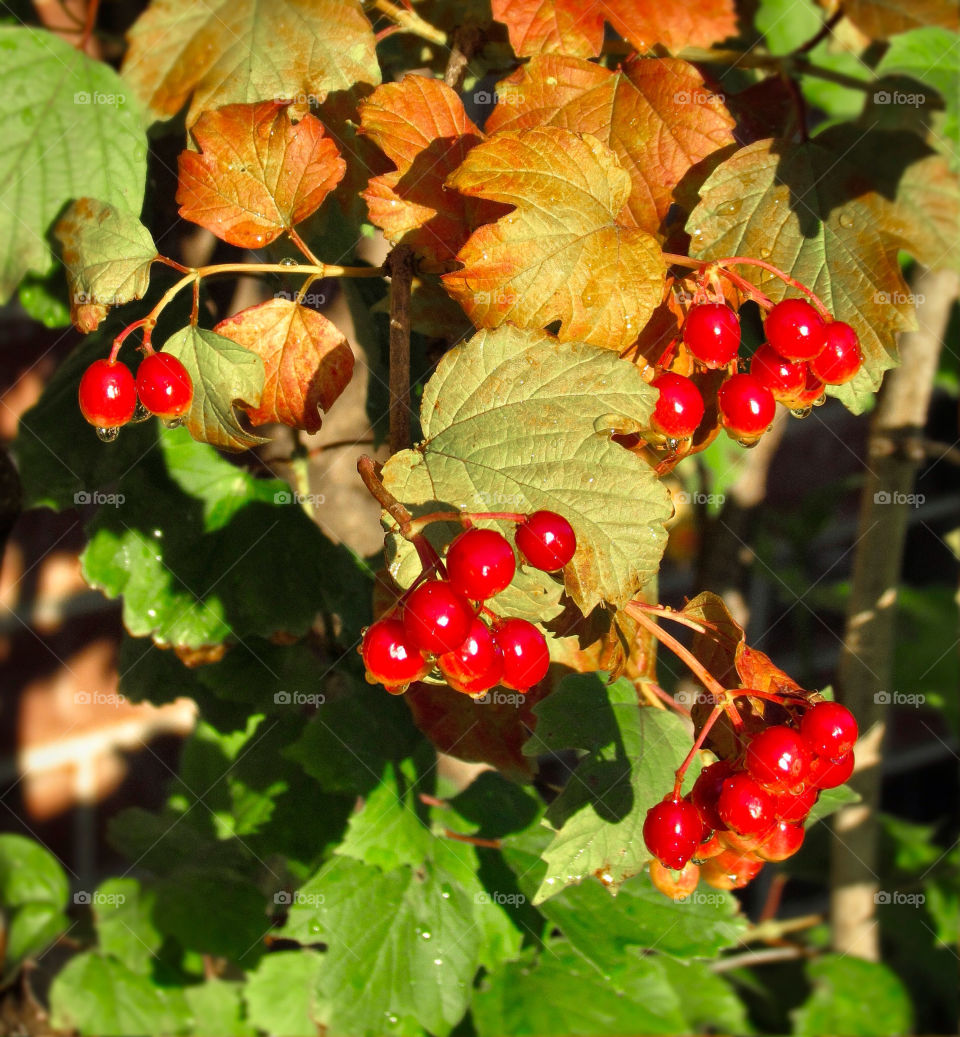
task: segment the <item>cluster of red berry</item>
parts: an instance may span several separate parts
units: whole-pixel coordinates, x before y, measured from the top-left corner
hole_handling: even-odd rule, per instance
[[[674,791],[648,811],[642,833],[653,860],[649,870],[654,885],[667,895],[678,899],[689,895],[701,877],[710,885],[722,889],[741,888],[754,878],[765,862],[785,860],[799,849],[804,839],[803,823],[823,789],[838,787],[850,777],[854,763],[853,747],[859,733],[854,715],[839,703],[823,701],[805,709],[797,726],[782,724],[767,727],[752,737],[743,753],[730,760],[720,760],[704,768],[687,797],[682,798]]]
[[[390,693],[402,693],[410,683],[423,678],[436,666],[448,684],[457,691],[479,697],[498,684],[522,693],[547,675],[549,653],[544,636],[530,621],[499,616],[482,603],[509,587],[517,566],[510,542],[496,530],[470,527],[450,543],[445,562],[446,578],[435,578],[416,583],[397,605],[394,613],[374,622],[364,633],[361,650],[369,681],[383,684]],[[525,562],[548,573],[561,570],[572,558],[576,549],[575,532],[567,520],[554,512],[536,511],[516,526],[515,544]]]
[[[690,307],[682,331],[683,343],[698,365],[710,369],[732,369],[717,391],[717,405],[721,422],[731,436],[748,446],[756,443],[773,421],[777,401],[799,416],[824,401],[826,385],[841,385],[854,377],[863,361],[856,331],[849,325],[839,321],[825,321],[814,306],[802,299],[790,298],[773,305],[765,319],[766,342],[758,348],[751,360],[749,373],[736,371],[741,335],[738,315],[725,303],[701,303]],[[706,412],[703,396],[693,379],[667,370],[651,382],[660,392],[652,420],[652,429],[666,440],[685,440],[694,434]]]
[[[114,439],[118,429],[134,419],[139,401],[145,411],[168,421],[178,420],[189,408],[193,394],[192,380],[183,365],[175,356],[162,352],[149,352],[141,362],[135,379],[129,368],[118,361],[102,359],[93,362],[83,374],[79,387],[79,405],[84,418],[97,429],[103,439]]]

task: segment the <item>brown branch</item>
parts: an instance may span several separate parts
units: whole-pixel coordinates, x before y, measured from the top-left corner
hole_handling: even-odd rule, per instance
[[[913,288],[923,301],[916,310],[920,329],[901,337],[901,366],[887,375],[871,425],[866,462],[868,473],[862,490],[856,550],[843,646],[838,667],[837,684],[840,699],[854,712],[865,737],[857,747],[858,768],[849,784],[862,796],[861,802],[843,808],[832,820],[837,837],[831,847],[831,909],[834,949],[871,960],[880,958],[874,899],[879,869],[877,815],[880,787],[880,753],[886,718],[886,705],[877,698],[876,691],[891,687],[897,594],[909,517],[909,498],[918,469],[917,460],[889,450],[891,439],[905,435],[922,435],[943,339],[959,281],[954,273],[920,271]]]
[[[482,39],[482,35],[478,27],[468,26],[457,26],[453,32],[451,40],[451,48],[444,77],[445,84],[455,90],[460,88],[471,58],[478,48]]]
[[[408,245],[397,245],[391,252],[384,265],[390,277],[389,306],[389,444],[391,454],[410,447],[410,304],[411,284],[414,272],[414,254]]]

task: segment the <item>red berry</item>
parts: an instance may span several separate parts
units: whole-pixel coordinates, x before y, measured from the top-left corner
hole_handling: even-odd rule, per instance
[[[438,656],[437,665],[451,687],[458,691],[472,695],[482,694],[497,684],[503,674],[504,664],[503,652],[488,629],[478,618],[474,618],[466,638],[458,650]]]
[[[810,371],[818,379],[826,384],[839,385],[850,381],[856,374],[862,364],[862,354],[857,333],[851,326],[843,322],[834,321],[827,324],[825,345],[821,352],[809,362]]]
[[[431,668],[418,649],[410,640],[401,621],[394,618],[386,618],[373,623],[364,633],[361,652],[367,674],[374,682],[381,683],[391,692],[402,691],[409,683],[425,676]]]
[[[752,853],[758,846],[767,832],[749,835],[741,835],[730,830],[723,830],[717,833],[717,839],[722,847],[740,854]]]
[[[674,798],[672,793],[648,810],[643,827],[644,840],[649,852],[667,868],[682,869],[691,858],[700,843],[702,824],[697,810],[689,800]]]
[[[741,339],[741,332],[737,314],[728,306],[722,303],[709,303],[692,306],[688,313],[683,329],[683,340],[692,355],[708,368],[726,367],[737,355]]]
[[[763,730],[751,740],[746,753],[746,766],[751,776],[770,791],[777,793],[789,790],[802,784],[810,768],[811,751],[799,732],[785,725],[774,725]]]
[[[491,529],[471,528],[459,535],[450,545],[446,560],[447,575],[451,584],[466,597],[473,600],[485,600],[503,591],[510,583],[515,573],[516,563],[512,545],[498,532]]]
[[[771,830],[765,834],[763,840],[756,849],[756,855],[766,861],[782,861],[795,854],[804,841],[805,830],[802,825],[781,820],[776,822]]]
[[[474,613],[468,601],[447,582],[439,580],[429,580],[416,587],[407,599],[403,611],[403,623],[409,638],[421,651],[438,654],[454,651],[460,647],[469,632]]]
[[[813,760],[809,777],[810,783],[818,789],[825,789],[838,787],[846,782],[850,777],[854,769],[855,755],[852,751],[836,760],[832,760],[825,757],[817,756]]]
[[[719,837],[719,832],[707,840],[700,843],[694,853],[693,859],[697,864],[716,856],[724,850],[725,848]]]
[[[748,835],[762,831],[767,828],[774,818],[774,797],[746,773],[735,773],[724,780],[717,805],[717,811],[725,826],[742,835]]]
[[[790,403],[791,408],[800,409],[805,409],[823,401],[825,392],[825,384],[814,376],[808,367],[805,383],[803,388]]]
[[[657,859],[651,861],[649,871],[652,884],[662,893],[675,900],[684,900],[695,889],[699,881],[700,868],[690,860],[679,870],[675,870],[664,867]]]
[[[810,784],[804,787],[778,794],[774,799],[774,815],[776,819],[794,823],[803,822],[818,799],[818,789]],[[815,761],[811,762],[811,770],[808,776],[812,779]]]
[[[494,639],[503,651],[504,665],[501,683],[511,689],[524,692],[545,677],[550,663],[548,647],[543,635],[533,624],[522,619],[512,618],[498,625],[494,633]]]
[[[747,885],[762,869],[763,863],[751,854],[741,854],[735,851],[727,850],[707,861],[701,868],[701,875],[708,884],[715,888],[730,890],[741,888]]]
[[[691,436],[698,426],[704,414],[704,401],[698,389],[690,378],[670,372],[665,372],[652,381],[651,385],[660,392],[651,421],[652,427],[669,438],[685,439]]]
[[[845,707],[838,702],[825,701],[816,704],[804,713],[800,725],[800,732],[815,754],[832,759],[838,759],[848,754],[853,748],[858,736],[858,728],[855,716]]]
[[[717,803],[724,781],[733,772],[729,762],[721,760],[711,764],[702,770],[695,782],[691,791],[691,798],[706,826],[711,830],[723,829],[724,824],[717,812]]]
[[[818,355],[826,341],[826,330],[824,322],[817,310],[808,302],[802,299],[792,298],[783,300],[772,308],[766,317],[765,330],[768,342],[779,354],[791,360],[806,361]]]
[[[178,358],[165,352],[156,352],[146,356],[137,370],[136,389],[140,400],[149,412],[162,418],[175,418],[185,413],[190,405],[193,393],[192,381],[189,374]]]
[[[93,362],[85,371],[79,384],[79,405],[84,418],[91,424],[99,428],[114,428],[122,426],[129,422],[136,408],[136,389],[133,375],[123,363],[100,359]]]
[[[755,440],[768,429],[775,415],[776,405],[772,393],[755,376],[745,373],[738,373],[725,380],[718,391],[718,405],[722,421],[726,429],[736,438]]]
[[[790,361],[780,355],[769,344],[763,343],[751,358],[750,373],[769,389],[777,402],[790,399],[803,390],[806,380],[806,370],[803,364]]]
[[[527,562],[536,568],[549,572],[560,570],[570,561],[576,551],[576,538],[573,528],[567,520],[554,512],[541,510],[531,514],[516,528],[515,537],[516,546]]]

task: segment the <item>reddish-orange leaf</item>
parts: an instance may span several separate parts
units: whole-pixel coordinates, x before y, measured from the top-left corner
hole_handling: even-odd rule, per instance
[[[799,692],[803,690],[800,685],[774,664],[766,654],[759,650],[748,647],[745,642],[740,642],[736,650],[736,667],[744,688],[779,693],[786,691]]]
[[[493,18],[507,24],[510,42],[518,56],[531,56],[547,52],[560,52],[581,57],[593,57],[601,52],[604,19],[638,51],[646,52],[658,44],[674,52],[688,46],[707,47],[736,34],[736,14],[734,0],[673,0],[669,4],[659,0],[607,0],[601,5],[592,6],[579,0],[492,0]]]
[[[545,55],[530,62],[498,86],[499,102],[486,123],[489,132],[547,124],[596,136],[612,149],[631,177],[631,192],[622,222],[652,231],[657,230],[675,197],[675,189],[692,168],[719,149],[732,144],[734,122],[721,97],[710,90],[697,68],[679,59],[632,58],[616,73],[592,63],[564,55]]]
[[[201,152],[183,151],[179,158],[179,184],[176,199],[180,206],[180,215],[209,229],[227,243],[254,249],[265,245],[313,213],[343,177],[346,167],[335,144],[325,135],[322,123],[309,113],[296,123],[291,118],[288,104],[268,100],[260,103],[231,105],[203,113],[190,131]]]
[[[611,150],[596,138],[550,126],[499,134],[473,149],[448,182],[462,192],[515,206],[514,210],[493,224],[477,229],[457,256],[464,268],[445,275],[443,282],[478,327],[496,327],[509,322],[525,328],[543,328],[558,320],[561,324],[557,337],[623,350],[651,316],[662,295],[665,273],[664,261],[657,241],[643,230],[622,225],[617,219],[630,192],[630,180]]]
[[[411,74],[398,82],[378,87],[360,107],[361,130],[372,138],[395,165],[396,171],[372,178],[362,196],[367,202],[371,222],[382,229],[389,241],[409,243],[420,255],[442,263],[452,259],[476,226],[494,219],[504,211],[502,207],[469,198],[444,186],[444,179],[463,162],[469,150],[484,139],[482,133],[467,116],[459,96],[441,81]]]
[[[603,42],[604,28],[603,9],[568,0],[492,0],[491,6],[494,19],[507,25],[511,45],[518,56],[526,57],[545,52],[557,52],[591,58],[599,53]]]
[[[315,433],[321,426],[320,409],[327,412],[350,381],[354,364],[354,356],[344,336],[328,319],[315,311],[289,300],[276,298],[246,309],[220,322],[214,330],[259,355],[265,365],[265,380],[259,407],[246,409],[251,422],[255,426],[276,422]]]

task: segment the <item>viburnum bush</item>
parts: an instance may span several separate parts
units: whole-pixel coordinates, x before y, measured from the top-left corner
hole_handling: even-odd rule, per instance
[[[899,253],[936,268],[956,231],[958,191],[949,141],[957,107],[932,70],[958,39],[954,4],[863,0],[810,12],[813,32],[785,40],[777,2],[761,2],[753,25],[731,0],[415,2],[150,0],[128,27],[91,2],[75,38],[17,24],[0,27],[6,108],[0,166],[20,192],[1,207],[0,289],[56,325],[62,272],[79,343],[23,420],[16,453],[27,504],[66,510],[83,494],[114,488],[123,506],[87,507],[83,575],[122,605],[121,692],[137,702],[194,698],[201,717],[162,811],[128,810],[110,821],[110,840],[132,869],[102,885],[49,992],[53,1026],[86,1034],[605,1034],[751,1031],[743,990],[709,962],[746,942],[784,938],[776,920],[750,923],[732,892],[798,851],[810,826],[854,797],[844,784],[854,768],[857,718],[823,689],[804,688],[748,641],[722,599],[706,590],[677,608],[660,603],[656,584],[674,507],[666,479],[722,436],[745,449],[762,443],[781,411],[802,419],[831,396],[860,414],[898,359],[897,334],[916,325]],[[385,552],[367,560],[327,538],[311,515],[306,442],[353,379],[356,346],[370,371],[368,411],[379,452],[358,453],[357,479],[381,508]],[[820,952],[809,945],[811,993],[794,1014],[797,1033],[852,1032],[833,998],[882,1001],[884,1034],[910,1026],[905,994],[886,967]],[[26,841],[7,846],[45,881],[15,903],[6,961],[14,969],[65,930],[66,881],[53,860]],[[257,451],[272,440],[294,444],[289,481],[264,477]],[[464,788],[437,770],[437,752],[489,767]],[[268,298],[232,313],[229,290],[237,279],[260,278]],[[688,695],[663,688],[665,654],[686,670]],[[337,293],[351,322],[344,331],[320,308]],[[907,83],[920,101],[906,108],[877,100]],[[839,92],[843,116],[824,121],[825,88]]]

